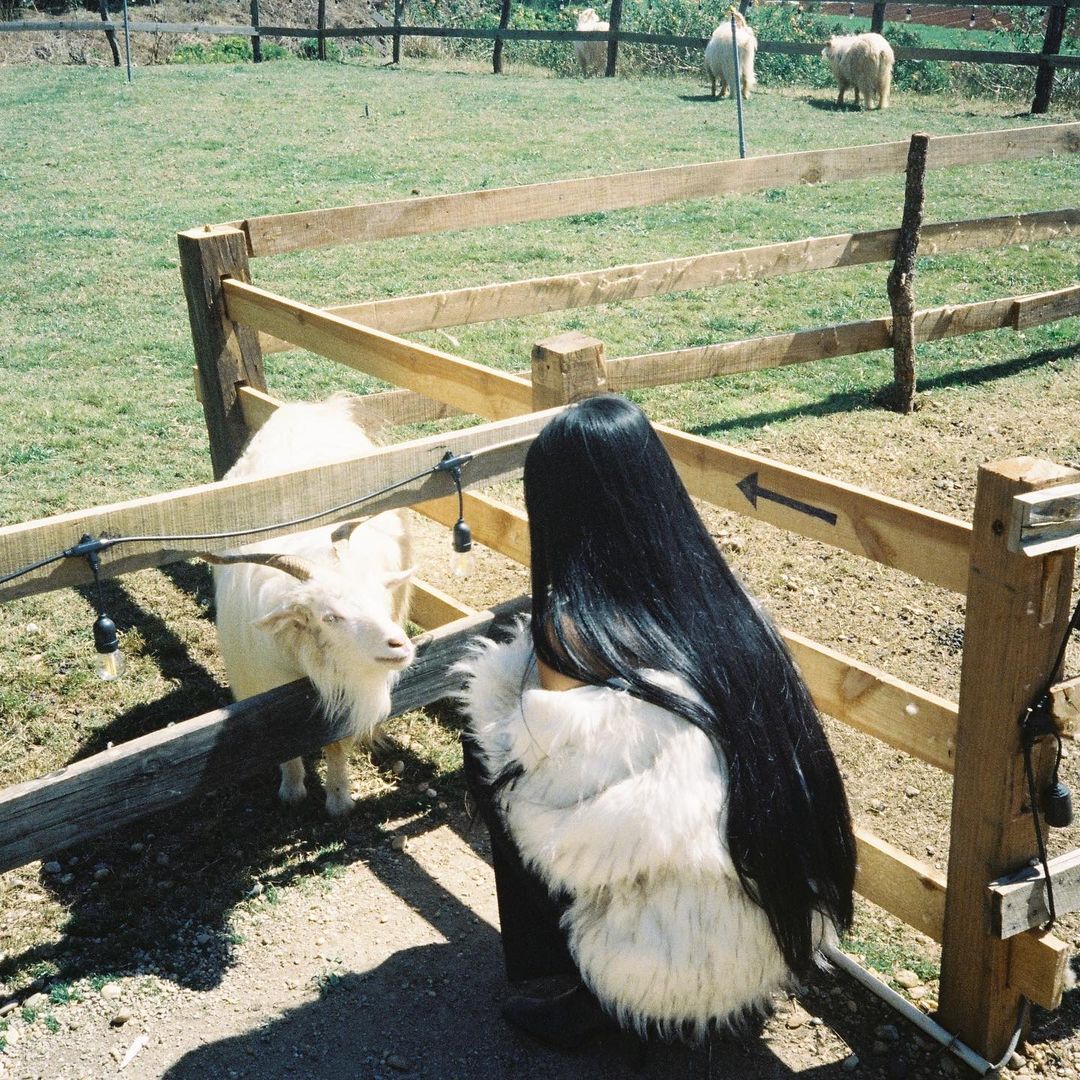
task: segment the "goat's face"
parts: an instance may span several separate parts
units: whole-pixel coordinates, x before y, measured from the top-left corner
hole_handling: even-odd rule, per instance
[[[368,582],[348,581],[348,588],[328,588],[325,583],[315,580],[299,583],[282,598],[282,604],[258,621],[258,626],[290,648],[307,668],[321,668],[366,675],[387,674],[402,670],[412,661],[414,648],[406,633],[391,617],[391,591],[409,578],[412,570],[382,576],[380,580]]]

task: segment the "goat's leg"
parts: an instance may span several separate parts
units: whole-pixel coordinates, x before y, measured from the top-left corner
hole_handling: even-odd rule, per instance
[[[295,804],[300,802],[306,797],[305,776],[305,766],[302,758],[298,757],[281,764],[281,781],[279,789],[279,797],[282,802],[289,804]]]
[[[351,784],[349,770],[349,756],[356,739],[352,737],[347,737],[324,747],[324,753],[327,761],[326,782],[326,808],[331,817],[339,817],[351,812],[355,804],[351,794]]]

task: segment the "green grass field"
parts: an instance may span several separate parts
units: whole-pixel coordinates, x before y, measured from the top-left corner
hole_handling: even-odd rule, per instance
[[[0,525],[208,481],[211,477],[203,419],[192,389],[193,356],[178,271],[176,231],[245,216],[735,157],[738,146],[732,101],[711,102],[703,79],[566,80],[516,68],[499,80],[463,63],[410,61],[406,69],[286,62],[260,66],[172,66],[138,70],[131,87],[112,69],[40,67],[0,69],[0,215]],[[254,281],[291,297],[321,305],[585,269],[899,224],[903,195],[902,176],[717,199],[257,260]],[[127,578],[117,601],[131,677],[105,687],[91,675],[90,607],[84,595],[58,593],[0,607],[0,628],[9,644],[0,664],[0,784],[24,779],[227,700],[216,655],[204,568]],[[603,340],[612,357],[888,314],[884,266],[806,275],[420,335],[444,350],[502,368],[526,368],[532,342],[560,330],[579,329]],[[892,369],[881,353],[639,395],[657,418],[734,442],[759,437],[764,425],[812,444],[822,429],[866,410]],[[884,113],[834,109],[831,90],[763,89],[745,109],[750,154],[873,143],[924,131],[942,135],[1040,123],[997,104],[899,95]],[[970,367],[995,372],[993,392],[1035,410],[1049,383],[1032,354],[1052,354],[1061,379],[1074,372],[1078,319],[1015,335],[1005,331],[921,348],[920,374],[965,409],[964,396],[987,392],[956,377]],[[937,221],[1080,205],[1080,168],[1075,157],[930,173],[926,220]],[[919,307],[1064,287],[1080,280],[1080,240],[919,260]],[[368,390],[374,383],[301,353],[268,357],[270,389],[287,398],[319,397],[340,386]],[[41,958],[26,945],[65,926],[63,906],[50,900],[29,930],[9,928],[0,978],[26,979]],[[427,735],[428,776],[450,767],[447,744]],[[275,842],[282,860],[333,832],[298,841],[299,825]],[[20,882],[17,873],[0,890],[0,927]]]

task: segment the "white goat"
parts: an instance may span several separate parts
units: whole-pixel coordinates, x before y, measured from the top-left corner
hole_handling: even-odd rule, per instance
[[[712,84],[712,97],[716,99],[718,80],[720,85],[720,96],[733,87],[736,80],[734,50],[732,43],[731,18],[727,17],[714,31],[705,49],[705,65]],[[735,41],[738,48],[740,86],[743,99],[749,99],[751,91],[756,84],[754,66],[757,44],[756,35],[742,14],[736,11],[733,15],[736,25]]]
[[[862,93],[864,109],[872,108],[875,98],[879,109],[888,108],[894,60],[893,50],[885,38],[877,33],[866,33],[858,35],[832,36],[820,55],[828,62],[839,87],[837,106],[842,105],[846,89],[850,86],[854,87],[854,99],[857,106]]]
[[[582,76],[586,77],[591,73],[599,74],[606,71],[608,48],[608,42],[601,40],[574,41],[574,54],[580,68]],[[609,30],[609,23],[601,20],[594,9],[586,8],[578,14],[577,27],[578,31],[596,32]]]
[[[400,624],[407,613],[411,583],[411,545],[407,524],[401,512],[389,511],[365,521],[326,526],[246,546],[236,553],[211,559],[230,563],[215,567],[216,617],[220,646],[233,693],[238,701],[306,676],[313,682],[328,713],[348,715],[350,735],[325,747],[327,761],[326,808],[333,817],[352,810],[347,756],[358,738],[368,743],[390,709],[390,692],[399,672],[409,664],[415,650]],[[225,479],[249,479],[354,457],[370,452],[374,445],[350,417],[349,396],[337,395],[320,404],[284,404],[257,432]],[[279,797],[289,804],[306,797],[304,762],[300,757],[283,764]]]

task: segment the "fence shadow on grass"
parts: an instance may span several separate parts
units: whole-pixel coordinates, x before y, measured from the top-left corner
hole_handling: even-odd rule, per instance
[[[725,432],[746,432],[756,430],[765,425],[803,417],[822,417],[870,408],[880,408],[864,392],[847,391],[831,394],[816,401],[690,427],[686,429],[690,433],[707,437],[720,435]],[[997,363],[945,372],[916,380],[918,392],[966,386],[977,386],[1013,376],[1054,362],[1078,359],[1076,346],[1067,346],[1057,349],[1045,350]]]

